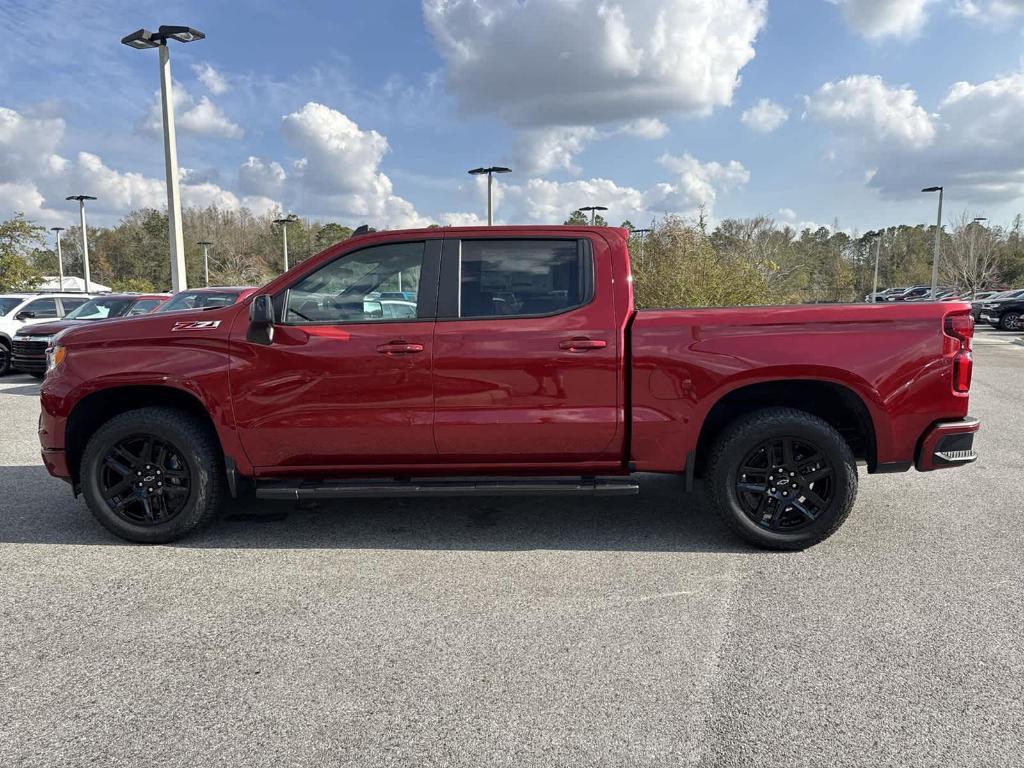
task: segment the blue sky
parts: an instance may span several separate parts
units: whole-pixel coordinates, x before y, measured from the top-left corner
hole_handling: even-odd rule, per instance
[[[917,189],[945,183],[949,217],[965,209],[1004,224],[1024,208],[1024,0],[475,0],[380,0],[374,3],[92,3],[84,19],[81,3],[0,1],[0,25],[17,32],[0,51],[0,217],[19,209],[48,225],[73,219],[66,194],[96,194],[93,221],[112,223],[132,207],[163,204],[163,158],[156,96],[157,52],[128,50],[118,39],[138,27],[183,22],[204,30],[208,39],[171,48],[185,204],[239,206],[386,226],[475,222],[485,213],[482,189],[464,170],[499,162],[515,169],[499,185],[498,219],[515,223],[559,221],[580,204],[608,204],[612,223],[628,218],[639,224],[666,213],[694,214],[702,204],[712,219],[766,214],[793,226],[830,223],[861,231],[895,223],[932,220],[935,200]]]

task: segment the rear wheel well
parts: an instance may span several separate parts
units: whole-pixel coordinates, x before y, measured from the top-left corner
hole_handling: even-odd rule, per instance
[[[153,406],[171,407],[193,416],[210,431],[219,445],[219,439],[208,411],[197,397],[180,389],[158,386],[124,386],[101,390],[84,397],[73,409],[67,421],[65,436],[65,447],[68,464],[73,483],[77,486],[79,479],[81,458],[88,440],[100,426],[119,414],[136,409]]]
[[[808,380],[781,380],[749,385],[728,393],[715,404],[704,421],[697,443],[695,472],[699,476],[703,475],[707,457],[716,438],[729,423],[755,411],[770,407],[789,407],[815,415],[827,422],[842,435],[856,458],[865,461],[872,470],[876,462],[876,445],[873,423],[863,400],[849,388],[831,382]]]

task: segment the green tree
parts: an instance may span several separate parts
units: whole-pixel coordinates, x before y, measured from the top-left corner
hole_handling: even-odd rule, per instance
[[[567,220],[563,221],[564,225],[584,226],[589,225],[590,221],[589,216],[582,211],[577,209],[571,212]]]
[[[635,300],[640,308],[724,306],[763,304],[771,302],[771,289],[768,281],[755,265],[741,258],[716,250],[711,240],[700,228],[677,216],[668,216],[644,240],[644,255],[633,268]]]
[[[349,227],[344,226],[331,222],[320,227],[316,233],[316,247],[318,252],[323,250],[330,246],[347,239],[351,236],[353,230]]]
[[[33,289],[41,280],[42,276],[29,261],[34,250],[44,245],[45,228],[27,220],[20,211],[12,218],[0,223],[0,290],[5,292]]]

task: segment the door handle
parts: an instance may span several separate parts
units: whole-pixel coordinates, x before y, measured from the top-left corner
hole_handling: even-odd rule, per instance
[[[398,340],[376,346],[377,352],[385,354],[409,354],[418,353],[424,351],[424,345],[416,343],[410,343],[403,341]]]
[[[592,350],[607,348],[607,344],[606,340],[592,339],[581,337],[565,340],[559,343],[559,348],[565,350],[572,352],[584,352]]]

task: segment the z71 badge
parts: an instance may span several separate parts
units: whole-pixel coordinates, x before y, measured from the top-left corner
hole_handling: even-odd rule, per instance
[[[179,331],[209,330],[216,329],[220,324],[221,320],[209,320],[205,321],[180,321],[175,323],[171,330],[172,332]]]

